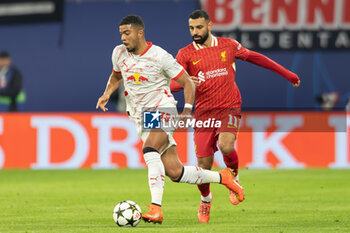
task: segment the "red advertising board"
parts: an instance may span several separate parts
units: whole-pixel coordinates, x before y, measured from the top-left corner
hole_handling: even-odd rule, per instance
[[[214,25],[213,31],[216,35],[226,37],[231,37],[238,40],[246,47],[252,49],[300,50],[311,49],[350,49],[350,0],[201,0],[202,8],[208,12]]]
[[[19,168],[30,169],[68,169],[91,168],[100,169],[123,168],[144,168],[145,164],[142,155],[142,143],[137,135],[134,124],[126,115],[107,113],[57,113],[23,114],[0,114],[0,168],[5,169]],[[350,114],[341,113],[301,112],[288,113],[282,112],[259,112],[257,113],[245,113],[236,146],[239,155],[241,167],[260,168],[305,168],[309,167],[350,168],[350,154],[349,150],[350,134]],[[192,132],[190,130],[176,132],[174,136],[177,143],[179,157],[184,164],[192,165],[196,164]],[[217,152],[215,163],[219,167],[224,166],[220,153]]]

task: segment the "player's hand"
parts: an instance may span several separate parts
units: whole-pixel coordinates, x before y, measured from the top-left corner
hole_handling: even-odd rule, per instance
[[[295,86],[295,88],[299,87],[300,83],[300,81],[299,79],[296,83],[292,84],[294,88]]]
[[[197,77],[195,76],[190,76],[192,80],[195,85],[195,86],[199,86],[200,83]]]
[[[103,112],[108,111],[108,108],[105,107],[109,99],[109,96],[107,95],[102,95],[98,100],[96,107],[96,109],[101,108],[101,110],[105,111]]]

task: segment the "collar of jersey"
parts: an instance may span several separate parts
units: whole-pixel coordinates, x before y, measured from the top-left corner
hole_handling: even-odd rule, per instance
[[[152,46],[152,42],[147,42],[149,41],[146,42],[148,46],[147,47],[143,53],[139,55],[141,56],[140,57],[144,55],[151,47]]]
[[[216,37],[212,35],[211,47],[213,47],[218,45],[218,41]],[[193,41],[193,46],[194,46],[196,50],[203,49],[203,45],[202,47],[201,45],[196,43]]]
[[[148,46],[147,47],[142,54],[138,55],[136,55],[130,52],[129,53],[131,56],[140,57],[144,55],[151,47],[152,46],[152,42],[147,42],[149,41],[146,42]]]

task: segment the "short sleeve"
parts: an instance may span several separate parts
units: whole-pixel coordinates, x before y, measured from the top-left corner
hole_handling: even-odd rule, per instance
[[[117,48],[119,47],[115,47],[112,54],[112,60],[113,68],[113,72],[118,73],[122,72],[120,70],[120,68],[118,64],[118,59],[120,56],[119,57],[120,51],[121,50]]]
[[[167,53],[163,55],[160,61],[162,69],[166,75],[172,79],[176,80],[178,78],[185,72],[185,70],[173,57],[173,56],[168,53]]]
[[[182,65],[185,70],[188,70],[188,68],[186,60],[182,49],[180,50],[179,50],[177,55],[176,58],[177,62],[181,65]]]
[[[249,55],[249,50],[242,46],[238,41],[231,39],[234,53],[236,59],[237,58],[245,61]]]

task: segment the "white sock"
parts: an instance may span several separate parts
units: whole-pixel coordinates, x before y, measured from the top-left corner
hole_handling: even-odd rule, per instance
[[[203,202],[207,202],[210,203],[212,199],[212,193],[210,192],[208,196],[205,197],[201,195],[201,199]]]
[[[144,154],[144,158],[146,163],[148,167],[148,177],[149,187],[151,192],[152,202],[154,204],[161,205],[162,201],[163,192],[164,188],[165,172],[164,166],[161,160],[160,155],[159,153],[155,152],[151,151],[153,152],[148,152]]]
[[[215,171],[206,170],[199,167],[193,166],[184,166],[184,169],[182,177],[179,182],[182,183],[198,184],[209,183],[220,183],[221,178],[219,173]]]

